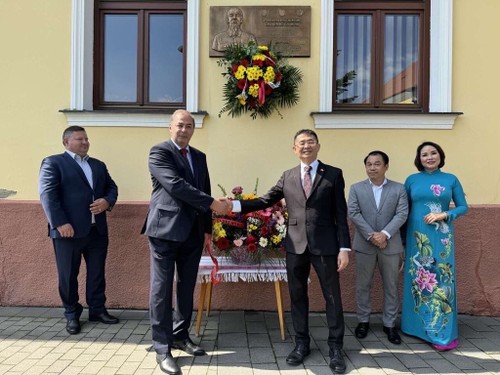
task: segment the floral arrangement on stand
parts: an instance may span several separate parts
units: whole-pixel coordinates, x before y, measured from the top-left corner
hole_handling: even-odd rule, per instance
[[[236,264],[260,264],[264,261],[277,261],[282,262],[284,258],[284,241],[286,234],[286,227],[287,215],[285,203],[281,201],[269,208],[247,214],[231,213],[224,215],[213,215],[213,243],[216,254],[229,258]],[[253,193],[243,195],[243,189],[240,185],[232,189],[233,199],[238,200],[246,200],[255,198],[258,184],[258,178]],[[220,185],[218,185],[226,197],[226,190]]]
[[[284,57],[280,54],[272,51],[272,46],[258,46],[251,40],[247,45],[235,44],[229,46],[224,52],[224,57],[218,61],[219,66],[224,67],[227,71],[221,74],[226,77],[223,93],[225,103],[219,114],[219,118],[226,111],[233,117],[238,116],[249,111],[253,120],[258,116],[268,119],[275,110],[282,119],[283,117],[278,108],[291,107],[299,102],[299,86],[302,81],[302,72],[297,68],[287,64]]]

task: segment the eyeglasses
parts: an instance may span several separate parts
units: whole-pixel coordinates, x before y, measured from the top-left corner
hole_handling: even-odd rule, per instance
[[[296,146],[300,147],[311,146],[315,146],[317,143],[317,141],[313,140],[309,140],[305,141],[301,141],[295,144]]]

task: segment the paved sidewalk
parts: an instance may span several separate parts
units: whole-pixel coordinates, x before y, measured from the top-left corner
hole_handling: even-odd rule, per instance
[[[65,330],[65,320],[62,316],[62,310],[57,308],[22,308],[0,307],[0,374],[163,374],[156,364],[154,353],[148,352],[150,344],[150,331],[147,311],[112,310],[121,320],[120,324],[108,326],[98,323],[86,321],[87,313],[82,316],[82,332],[78,335],[68,335]],[[328,352],[324,314],[312,314],[310,321],[312,340],[312,353],[306,360],[304,366],[294,367],[286,365],[285,358],[293,346],[290,334],[292,330],[290,316],[286,315],[287,336],[285,341],[281,341],[278,320],[276,312],[245,312],[241,311],[221,312],[214,311],[208,318],[204,317],[199,339],[193,336],[194,341],[199,341],[208,352],[207,356],[194,358],[179,351],[173,352],[185,375],[328,375],[333,374],[328,366]],[[353,315],[347,314],[346,319],[345,355],[347,363],[347,374],[437,374],[500,374],[500,317],[484,317],[460,316],[460,348],[440,354],[418,339],[403,335],[403,343],[399,346],[390,344],[383,333],[379,315],[372,319],[370,333],[366,339],[358,340],[352,335],[357,322]]]

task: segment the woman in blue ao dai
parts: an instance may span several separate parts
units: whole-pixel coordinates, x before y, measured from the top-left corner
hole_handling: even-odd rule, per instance
[[[418,337],[430,343],[438,350],[449,350],[458,346],[458,318],[457,313],[454,234],[453,221],[467,212],[468,208],[462,187],[457,177],[452,174],[442,172],[440,168],[444,166],[445,154],[440,146],[432,142],[425,142],[416,149],[415,165],[420,172],[409,176],[406,180],[405,186],[410,204],[410,211],[407,224],[406,249],[404,271],[404,284],[401,328],[404,333]],[[451,200],[455,207],[450,209]]]

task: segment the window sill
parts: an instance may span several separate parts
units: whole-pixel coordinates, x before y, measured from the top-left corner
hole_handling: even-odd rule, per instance
[[[173,111],[128,111],[110,111],[100,110],[96,111],[80,110],[73,110],[65,109],[60,111],[66,116],[68,126],[78,125],[84,127],[168,127],[170,121],[170,117]],[[196,128],[202,128],[204,120],[208,114],[205,110],[191,113],[194,118]]]
[[[311,115],[313,117],[315,128],[350,129],[433,129],[448,130],[452,129],[458,116],[463,114],[463,112],[444,112],[422,113],[381,112],[376,113],[372,112],[368,113],[352,112],[342,111],[344,112],[312,112]]]

